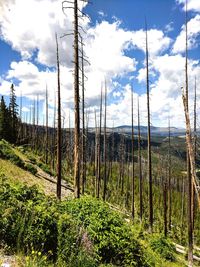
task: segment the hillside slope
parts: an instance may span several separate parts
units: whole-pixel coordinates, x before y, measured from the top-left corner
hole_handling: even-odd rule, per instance
[[[120,238],[121,234],[127,240],[126,246],[129,246],[129,236],[131,232],[127,229],[132,229],[133,236],[139,242],[137,246],[141,246],[141,251],[137,253],[143,253],[147,258],[138,259],[139,263],[141,261],[142,266],[176,267],[186,266],[186,262],[183,256],[175,253],[175,247],[173,248],[174,252],[173,261],[169,261],[167,257],[168,253],[164,256],[161,252],[154,253],[157,248],[160,251],[157,247],[161,246],[166,254],[170,240],[168,240],[166,244],[162,236],[157,235],[152,237],[137,224],[133,225],[130,223],[122,222],[121,219],[119,225],[115,218],[121,217],[118,212],[114,211],[114,212],[105,204],[92,198],[83,198],[83,200],[71,202],[71,204],[61,204],[62,214],[64,205],[70,206],[66,209],[67,214],[61,216],[66,216],[67,221],[71,216],[72,221],[73,221],[70,229],[74,231],[73,225],[80,220],[81,226],[80,230],[84,227],[86,232],[93,236],[91,241],[94,246],[99,251],[99,245],[104,247],[105,251],[112,249],[110,246],[113,246],[113,253],[116,254],[116,258],[112,258],[109,254],[104,255],[104,264],[102,265],[100,258],[98,258],[99,264],[92,262],[91,265],[65,265],[67,266],[127,266],[141,266],[139,265],[133,265],[122,264],[122,259],[118,259],[118,255],[122,248],[117,249],[116,246],[120,245]],[[5,141],[0,141],[0,175],[9,188],[18,188],[16,198],[18,198],[19,192],[23,192],[29,189],[35,193],[35,189],[31,189],[31,186],[35,185],[47,195],[55,196],[56,190],[56,179],[42,170],[36,163],[37,159],[29,156],[20,148],[13,147]],[[14,256],[9,257],[4,255],[0,256],[0,263],[10,262],[11,266],[52,266],[52,257],[42,265],[38,263],[38,255],[35,259],[32,255],[32,265],[28,265],[23,256],[19,256],[17,251],[13,247]],[[45,201],[49,202],[48,198],[42,195],[42,202],[40,202],[40,195],[38,195],[39,207],[34,204],[30,198],[27,203],[30,201],[31,208],[25,203],[20,200],[20,205],[25,205],[26,209],[29,210],[30,214],[39,208],[47,205]],[[56,213],[50,209],[47,206],[42,212],[39,217],[47,216],[51,216]],[[63,191],[63,198],[70,195],[72,191],[69,186],[63,184],[62,193]],[[31,232],[33,240],[36,238],[36,233],[34,228],[32,228]],[[124,255],[124,261],[129,261],[129,256]],[[22,254],[29,255],[30,251],[23,251]],[[60,209],[54,201],[50,205],[55,206]],[[46,254],[45,250],[40,252],[41,248],[40,248],[38,253]],[[113,214],[113,218],[109,220],[109,214]],[[114,228],[112,227],[117,227],[114,233],[112,232]],[[23,184],[27,185],[28,187],[24,188]],[[3,216],[7,216],[7,210]],[[152,243],[155,247],[152,251]],[[37,250],[39,249],[35,247],[33,251]],[[34,197],[37,197],[37,190]],[[99,209],[95,207],[99,205]],[[15,239],[15,235],[11,237]],[[104,213],[108,214],[105,217]],[[0,198],[4,197],[2,194]],[[115,226],[111,227],[113,223]],[[63,265],[56,265],[59,266],[65,266]],[[52,231],[49,228],[48,231]],[[108,259],[108,265],[106,262]],[[2,212],[3,208],[0,209]],[[18,216],[14,213],[13,215]],[[65,245],[69,246],[72,244]],[[17,206],[15,208],[17,211]]]

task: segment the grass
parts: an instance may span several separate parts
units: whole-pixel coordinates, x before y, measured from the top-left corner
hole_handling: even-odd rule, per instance
[[[48,195],[54,194],[55,196],[56,185],[46,180],[32,174],[28,171],[22,169],[15,165],[9,161],[8,160],[4,160],[0,158],[0,173],[5,175],[10,181],[15,182],[21,182],[29,186],[36,185],[38,185],[40,189],[44,190],[46,194],[50,194]]]

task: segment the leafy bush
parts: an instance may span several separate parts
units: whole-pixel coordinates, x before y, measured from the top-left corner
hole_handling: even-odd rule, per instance
[[[59,217],[60,218],[58,222],[58,261],[60,266],[64,266],[67,261],[68,266],[76,266],[93,267],[97,266],[97,261],[95,260],[95,256],[91,242],[87,237],[87,232],[80,228],[71,216],[65,213]]]
[[[153,253],[149,256],[143,246],[136,239],[134,230],[131,226],[126,224],[123,218],[117,213],[111,210],[108,205],[101,201],[90,197],[83,197],[79,199],[73,199],[66,201],[60,202],[53,198],[45,195],[38,190],[36,186],[29,187],[19,184],[12,185],[2,178],[0,189],[0,240],[14,251],[19,250],[29,254],[33,251],[38,251],[47,256],[50,250],[52,254],[51,259],[58,263],[58,266],[66,266],[70,267],[75,266],[85,267],[106,266],[154,266]],[[167,259],[173,259],[169,252],[169,244],[161,243],[165,250],[160,251],[160,239],[158,243],[152,241],[152,248],[156,250]]]
[[[14,186],[11,185],[6,182],[3,182],[0,189],[0,216],[2,219],[0,222],[0,239],[14,250],[19,249],[23,249],[25,252],[33,249],[36,250],[48,251],[50,250],[55,252],[57,245],[56,241],[57,239],[57,216],[58,216],[56,203],[52,198],[47,198],[41,193],[38,190],[35,186],[29,187],[20,185]]]
[[[124,221],[122,217],[115,212],[110,210],[110,208],[104,203],[98,200],[91,197],[81,197],[83,198],[63,203],[62,202],[63,210],[68,213],[71,213],[72,217],[86,230],[92,243],[94,247],[94,251],[97,256],[97,260],[102,263],[111,263],[117,266],[149,266],[145,259],[145,254],[141,246],[138,241],[134,239],[134,235],[132,229]]]
[[[157,235],[155,235],[152,239],[150,243],[151,248],[156,252],[160,254],[164,259],[171,261],[175,261],[175,247],[173,243],[170,240],[163,236]]]

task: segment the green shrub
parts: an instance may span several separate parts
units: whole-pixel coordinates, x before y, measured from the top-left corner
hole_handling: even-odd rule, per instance
[[[163,236],[157,235],[156,235],[151,239],[150,244],[151,248],[156,252],[160,254],[162,257],[163,258],[169,261],[175,261],[175,247],[173,243],[170,240]]]
[[[45,252],[51,250],[56,256],[57,242],[57,219],[58,217],[56,201],[50,198],[45,197],[35,186],[29,187],[20,185],[14,186],[10,185],[6,182],[3,182],[0,190],[0,216],[2,219],[0,222],[0,239],[14,250],[21,249],[24,251],[28,251],[33,249],[39,251],[43,251]]]
[[[145,259],[144,252],[140,244],[135,238],[131,228],[124,221],[122,217],[115,212],[110,210],[110,208],[103,202],[98,200],[91,197],[82,197],[82,198],[71,201],[66,202],[62,204],[64,210],[71,214],[74,219],[77,220],[78,224],[86,230],[93,245],[95,254],[98,255],[99,262],[104,263],[111,263],[117,266],[149,266]]]

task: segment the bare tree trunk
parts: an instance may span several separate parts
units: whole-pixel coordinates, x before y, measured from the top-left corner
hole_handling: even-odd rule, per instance
[[[102,89],[101,87],[101,92],[100,107],[100,118],[99,133],[98,149],[98,176],[97,191],[97,197],[98,199],[100,195],[100,191],[101,175],[101,129],[102,125],[101,127],[102,121]]]
[[[196,104],[197,100],[196,91],[196,76],[195,78],[195,85],[194,92],[195,90],[194,95],[195,93],[194,100],[194,135],[193,139],[194,138],[193,142],[194,146],[194,166],[196,171],[197,150],[197,119]],[[195,189],[193,184],[192,188],[193,202],[193,212],[192,216],[193,228],[194,230],[195,218],[196,204],[195,193]]]
[[[107,183],[107,145],[106,128],[106,115],[107,109],[106,111],[107,105],[107,86],[105,81],[105,95],[104,112],[104,180],[103,197],[104,202],[106,199]]]
[[[79,99],[79,52],[78,41],[79,43],[78,36],[78,1],[74,0],[74,62],[75,66],[74,75],[74,98],[75,118],[74,139],[74,189],[75,187],[74,193],[76,198],[80,197],[80,155],[79,147],[80,141],[79,143],[80,135],[80,120]]]
[[[163,202],[164,208],[163,206],[164,210],[164,234],[166,238],[167,236],[167,213],[168,209],[167,202],[167,184],[166,177],[164,177],[163,186]]]
[[[140,221],[142,221],[143,213],[143,180],[142,173],[141,156],[141,142],[140,125],[140,113],[139,100],[139,96],[138,98],[138,161],[139,167],[138,165],[139,173],[139,191],[140,207]]]
[[[54,108],[53,123],[53,127],[52,142],[52,149],[51,153],[52,157],[51,163],[52,161],[52,170],[55,171],[55,151],[56,139],[55,141],[56,137],[56,107],[57,109],[56,102],[56,92],[53,93],[55,93],[54,96]]]
[[[60,87],[60,71],[59,54],[59,50],[58,46],[57,33],[56,36],[56,43],[57,61],[57,80],[58,90],[57,94],[58,108],[57,118],[58,122],[57,129],[57,197],[60,201],[61,197],[61,172],[62,168],[61,163],[61,104]]]
[[[170,232],[171,229],[171,220],[172,206],[171,208],[172,203],[171,188],[171,138],[170,125],[170,121],[169,119],[168,141],[168,206],[169,212],[168,217],[169,215],[168,220],[168,228]]]
[[[192,203],[193,202],[192,195],[192,188],[191,167],[191,163],[189,155],[188,146],[187,149],[187,169],[188,189],[188,266],[193,266],[193,232],[192,213],[192,208],[193,210]],[[186,4],[185,21],[186,33],[185,40],[186,44],[185,57],[185,107],[187,114],[188,112],[188,117],[186,120],[186,124],[191,122],[187,121],[188,118],[189,120],[189,113],[188,94],[188,54],[187,25],[187,0],[186,0]],[[186,138],[188,139],[187,135],[189,135],[188,130],[187,128],[186,133]],[[186,128],[190,127],[190,125],[186,125],[189,126]],[[187,146],[189,145],[188,143]]]
[[[135,196],[134,194],[135,188],[134,171],[135,171],[134,168],[134,128],[133,111],[133,90],[131,90],[131,113],[132,125],[131,130],[132,128],[132,147],[131,145],[132,151],[131,150],[132,158],[132,218],[133,220],[135,216],[134,212],[135,213],[134,209],[135,201]]]
[[[85,190],[86,176],[86,167],[85,150],[85,91],[84,74],[84,56],[83,47],[83,43],[81,43],[81,49],[82,55],[81,59],[82,71],[82,193],[83,195]]]
[[[46,85],[46,131],[45,146],[45,162],[47,165],[48,161],[48,138],[49,140],[48,131],[48,90]]]
[[[149,220],[150,232],[153,232],[153,201],[152,184],[152,171],[151,152],[151,141],[150,116],[150,106],[149,87],[149,65],[148,45],[148,40],[147,27],[147,23],[146,26],[146,77],[147,95],[147,107],[148,125],[148,171],[149,189]]]
[[[98,179],[98,128],[97,123],[96,108],[95,111],[95,174],[96,180],[95,187],[96,191],[95,189],[95,195],[97,191]]]
[[[39,96],[37,93],[36,108],[36,147],[38,152],[39,146],[39,138],[38,134],[39,120]]]

